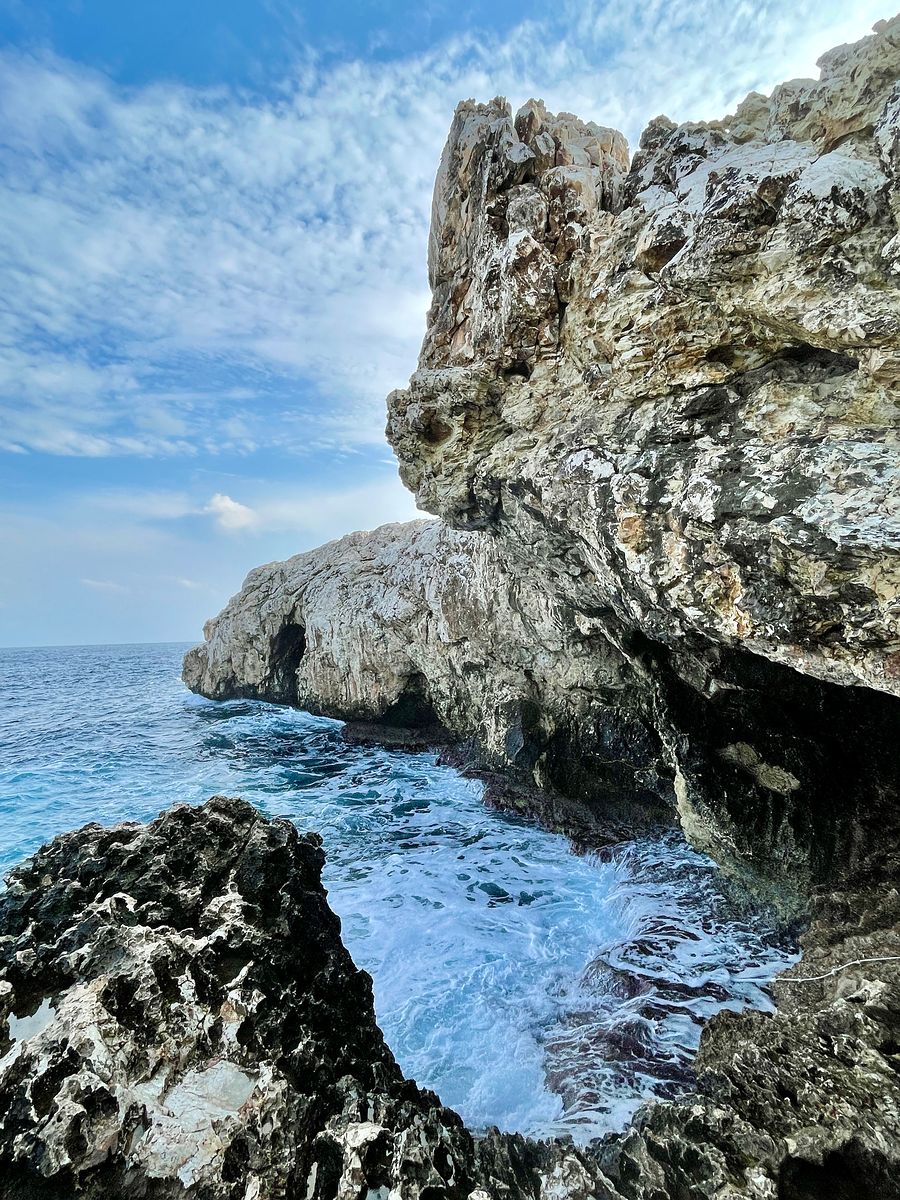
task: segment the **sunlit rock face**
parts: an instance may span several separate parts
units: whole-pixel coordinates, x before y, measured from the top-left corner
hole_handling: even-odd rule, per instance
[[[671,820],[675,797],[671,771],[643,688],[623,653],[605,637],[575,623],[541,570],[521,575],[507,571],[500,540],[433,520],[385,526],[370,533],[353,534],[296,558],[258,568],[206,631],[206,643],[186,655],[184,677],[190,688],[214,698],[253,696],[371,725],[368,732],[397,740],[399,728],[427,743],[447,741],[448,735],[476,740],[481,759],[533,783],[596,802],[603,801],[603,813],[629,822]],[[567,808],[570,831],[585,834],[592,817]],[[290,641],[294,658],[284,651]]]
[[[530,102],[515,117],[504,101],[459,105],[436,180],[429,258],[433,302],[419,367],[407,388],[389,397],[388,436],[421,506],[442,520],[360,534],[254,573],[185,662],[188,685],[211,696],[256,695],[347,718],[472,738],[487,762],[605,814],[625,800],[634,819],[676,813],[694,843],[743,868],[803,883],[868,869],[897,820],[898,762],[883,749],[900,739],[900,499],[896,425],[900,393],[900,17],[861,42],[824,56],[821,79],[785,83],[768,98],[753,94],[725,121],[677,126],[662,116],[652,121],[631,164],[621,134]]]
[[[900,406],[899,141],[900,18],[865,42],[824,56],[821,80],[786,83],[769,99],[753,94],[724,122],[678,126],[660,117],[647,127],[629,173],[620,136],[528,104],[514,118],[505,102],[459,105],[437,178],[430,252],[433,303],[419,367],[408,390],[391,395],[388,429],[405,479],[424,508],[459,526],[497,531],[512,570],[559,558],[566,576],[552,582],[581,614],[603,604],[656,640],[676,647],[696,633],[723,645],[738,645],[822,679],[900,694],[898,412]]]

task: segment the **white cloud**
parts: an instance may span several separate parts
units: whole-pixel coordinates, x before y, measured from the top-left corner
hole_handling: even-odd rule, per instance
[[[255,526],[259,522],[258,514],[251,508],[222,493],[215,493],[202,512],[213,515],[219,528],[229,533],[247,530]]]
[[[283,487],[272,493],[254,500],[254,511],[259,528],[271,533],[288,534],[308,545],[314,545],[351,531],[374,528],[385,523],[408,520],[424,516],[416,508],[411,494],[393,476],[384,482],[333,490]]]
[[[284,486],[276,481],[243,481],[241,497],[258,517],[239,537],[219,526],[214,514],[203,514],[208,492],[186,493],[134,489],[127,507],[120,502],[125,496],[108,491],[44,495],[39,505],[0,505],[0,555],[5,566],[0,582],[0,645],[19,644],[188,639],[199,635],[204,620],[222,607],[253,566],[305,550],[353,530],[411,518],[417,515],[412,498],[393,473],[348,486]],[[127,593],[127,600],[111,605],[111,598]],[[48,586],[48,569],[52,569],[53,586]]]
[[[382,442],[383,396],[413,369],[426,307],[425,246],[432,179],[454,105],[460,97],[508,93],[515,103],[538,93],[552,106],[624,128],[632,143],[645,121],[662,109],[676,119],[722,116],[750,87],[768,89],[785,76],[812,72],[817,52],[865,33],[882,6],[869,0],[779,3],[772,0],[569,0],[556,17],[523,22],[503,37],[471,34],[407,59],[324,64],[307,53],[271,98],[163,84],[127,90],[70,62],[7,52],[0,57],[0,115],[5,135],[0,157],[0,248],[8,264],[0,336],[0,446],[69,455],[186,455],[274,446],[293,452]]]

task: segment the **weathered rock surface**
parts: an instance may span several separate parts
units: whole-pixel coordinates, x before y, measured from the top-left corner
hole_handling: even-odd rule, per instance
[[[900,694],[900,480],[897,427],[900,398],[900,276],[898,268],[900,17],[867,40],[823,57],[821,82],[795,81],[766,98],[753,95],[726,121],[676,127],[661,117],[648,128],[626,178],[623,149],[607,131],[579,135],[585,162],[573,167],[572,120],[550,116],[534,101],[513,117],[505,101],[459,105],[437,180],[430,257],[433,302],[420,364],[408,390],[390,396],[388,431],[405,479],[423,507],[455,525],[498,532],[511,571],[554,562],[563,570],[546,581],[586,617],[600,604],[656,641],[677,646],[693,636],[747,649],[816,677]]]
[[[375,1022],[370,978],[351,962],[319,878],[324,859],[317,835],[301,836],[287,820],[268,821],[242,801],[217,796],[200,809],[174,808],[148,826],[90,827],[59,838],[14,872],[0,901],[0,1195],[5,1200],[84,1197],[220,1200],[350,1200],[357,1197],[468,1198],[482,1175],[501,1194],[538,1195],[543,1152],[514,1138],[489,1140],[477,1147],[457,1116],[403,1077]],[[552,1161],[579,1160],[567,1150]]]
[[[492,766],[512,768],[540,785],[578,794],[581,776],[589,799],[604,799],[607,816],[625,801],[632,822],[641,807],[649,819],[671,819],[674,794],[660,740],[621,652],[604,638],[581,631],[538,576],[513,577],[505,569],[498,541],[432,520],[385,526],[371,533],[353,534],[311,552],[252,571],[241,592],[206,629],[207,643],[186,655],[184,677],[189,687],[211,697],[252,696],[391,730],[399,726],[419,731],[426,741],[444,742],[447,731],[478,741],[482,755]],[[629,749],[588,780],[593,762],[607,753],[586,736],[582,761],[570,756],[570,732],[615,722],[615,738]],[[583,832],[597,816],[596,808],[581,821]]]
[[[648,1106],[622,1137],[608,1139],[598,1155],[609,1180],[630,1200],[669,1200],[674,1197],[765,1200],[893,1200],[900,1195],[900,1080],[897,1033],[900,1017],[900,897],[894,885],[862,893],[835,893],[817,898],[813,924],[803,940],[804,960],[775,981],[776,1015],[722,1013],[705,1029],[697,1064],[701,1082],[694,1102]]]
[[[630,167],[621,135],[530,102],[514,118],[505,102],[459,105],[437,178],[429,256],[433,303],[420,365],[407,390],[390,396],[388,430],[406,482],[444,523],[385,528],[255,572],[185,662],[188,685],[210,696],[257,695],[356,721],[419,727],[474,740],[488,763],[605,813],[627,799],[641,818],[677,811],[691,839],[724,859],[800,882],[852,874],[897,826],[900,764],[882,748],[900,741],[900,510],[897,409],[900,398],[900,126],[900,17],[860,43],[824,56],[821,81],[796,81],[746,101],[725,121],[676,127],[663,117],[652,122]]]
[[[667,1200],[671,1197],[821,1200],[827,1196],[888,1200],[900,1195],[900,963],[864,963],[811,983],[780,982],[781,1010],[776,1016],[720,1014],[707,1028],[700,1060],[701,1090],[691,1102],[647,1106],[630,1130],[587,1151],[495,1133],[476,1140],[437,1097],[404,1080],[375,1023],[370,979],[350,961],[319,879],[323,858],[318,837],[301,835],[285,820],[268,821],[242,801],[217,797],[198,809],[174,808],[148,826],[89,827],[59,838],[14,872],[0,901],[0,1195],[5,1200],[69,1200],[81,1197],[219,1200],[388,1200]],[[807,939],[807,962],[792,975],[822,974],[847,960],[900,954],[900,896],[890,889],[876,897],[833,895]]]
[[[898,862],[900,830],[900,509],[897,411],[900,386],[900,17],[823,57],[821,79],[797,81],[747,99],[724,121],[677,126],[662,116],[651,122],[630,165],[621,135],[531,102],[514,116],[504,101],[459,105],[437,178],[429,253],[433,302],[418,371],[389,401],[388,433],[407,484],[437,521],[385,527],[255,571],[184,663],[187,684],[210,697],[257,696],[360,722],[470,740],[486,763],[581,804],[585,827],[611,815],[631,823],[677,813],[690,839],[732,865],[814,899],[803,963],[778,985],[778,1014],[716,1017],[703,1035],[698,1093],[690,1102],[647,1107],[628,1132],[587,1155],[542,1159],[541,1197],[646,1200],[877,1200],[900,1196],[900,1008]],[[493,1141],[494,1181],[476,1185],[498,1197],[509,1143]]]

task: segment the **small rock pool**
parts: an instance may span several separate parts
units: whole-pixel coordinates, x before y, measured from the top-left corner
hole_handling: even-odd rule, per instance
[[[601,857],[575,855],[565,839],[483,805],[480,785],[436,764],[433,756],[346,745],[338,724],[286,709],[245,701],[217,704],[189,695],[180,682],[181,644],[0,651],[0,867],[5,869],[53,835],[93,820],[147,819],[174,802],[198,803],[217,792],[242,796],[266,811],[322,833],[327,853],[326,885],[354,960],[373,975],[379,1022],[404,1071],[456,1109],[474,1130],[490,1125],[537,1136],[568,1134],[581,1143],[623,1126],[644,1098],[677,1096],[691,1088],[693,1059],[704,1020],[723,1008],[770,1008],[766,984],[796,956],[765,914],[727,898],[714,865],[675,835],[626,843]]]

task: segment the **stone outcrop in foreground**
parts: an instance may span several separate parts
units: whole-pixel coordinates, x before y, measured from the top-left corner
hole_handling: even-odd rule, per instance
[[[329,908],[320,875],[324,859],[318,835],[301,836],[287,820],[268,821],[241,800],[216,797],[199,809],[175,808],[148,826],[89,827],[55,840],[14,872],[0,903],[0,1192],[3,1199],[193,1197],[199,1200],[334,1200],[396,1189],[404,1197],[469,1197],[478,1169],[473,1141],[457,1116],[403,1077],[375,1022],[370,977],[355,967],[340,940],[340,923]],[[504,1186],[514,1186],[517,1168],[509,1162],[497,1164]]]
[[[793,975],[826,975],[822,981],[778,983],[780,1011],[775,1017],[722,1013],[703,1035],[700,1090],[690,1102],[648,1105],[625,1135],[609,1137],[592,1151],[497,1134],[475,1139],[436,1097],[404,1079],[375,1022],[370,978],[352,965],[320,881],[323,854],[316,835],[301,836],[286,820],[267,820],[240,800],[216,797],[199,809],[173,808],[148,826],[89,827],[56,840],[15,871],[0,902],[0,1194],[4,1200],[275,1200],[664,1200],[681,1195],[696,1200],[822,1200],[827,1196],[890,1200],[900,1195],[900,963],[868,963],[825,974],[846,960],[900,954],[900,895],[831,896],[806,940],[807,960]]]
[[[622,135],[532,102],[514,116],[504,101],[459,105],[437,177],[429,254],[433,301],[420,364],[407,389],[390,396],[388,432],[407,484],[442,522],[383,528],[256,571],[185,660],[185,680],[208,697],[257,696],[344,718],[471,740],[486,764],[606,814],[627,802],[632,822],[677,814],[692,841],[744,870],[801,886],[854,876],[899,835],[900,761],[884,749],[900,741],[900,513],[897,423],[900,384],[900,17],[862,41],[824,56],[820,81],[800,80],[749,98],[725,121],[675,126],[663,117],[652,121],[630,166]]]

